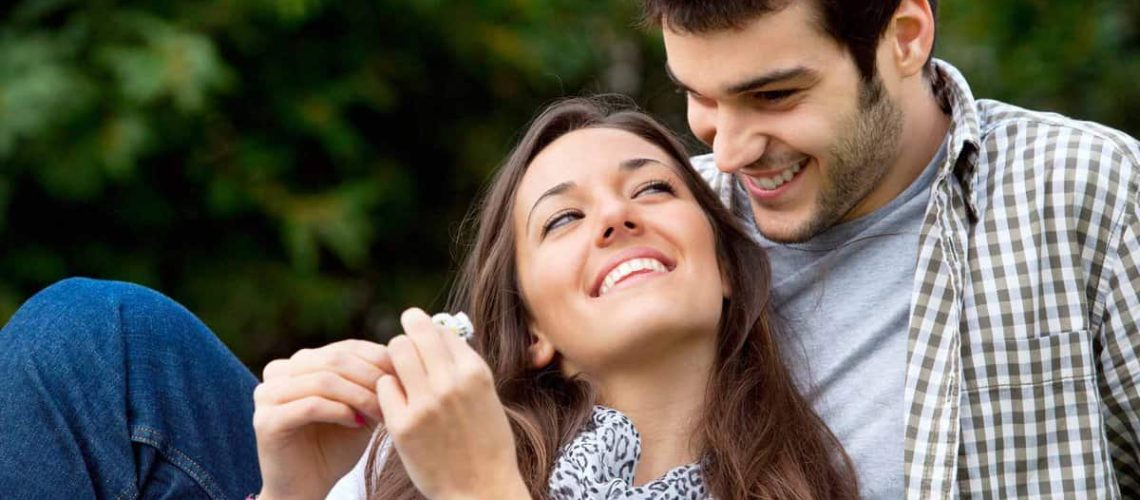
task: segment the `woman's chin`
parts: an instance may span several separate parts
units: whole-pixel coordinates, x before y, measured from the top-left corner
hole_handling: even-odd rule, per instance
[[[646,304],[631,305],[622,311],[603,320],[599,327],[610,340],[623,339],[619,342],[627,350],[635,352],[656,352],[671,345],[690,342],[705,337],[715,337],[720,314],[719,306],[710,310],[681,307],[676,304],[657,301]]]

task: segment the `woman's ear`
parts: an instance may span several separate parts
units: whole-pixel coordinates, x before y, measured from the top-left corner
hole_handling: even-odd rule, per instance
[[[722,293],[724,299],[732,299],[732,293],[731,282],[726,272],[722,267],[719,272],[722,285]]]
[[[532,342],[528,348],[532,368],[539,369],[546,367],[554,360],[556,350],[553,344],[549,342],[541,332],[532,326],[530,329]]]

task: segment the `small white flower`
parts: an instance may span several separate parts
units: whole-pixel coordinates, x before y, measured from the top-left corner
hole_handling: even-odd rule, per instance
[[[448,313],[440,313],[433,315],[431,319],[434,323],[447,329],[458,335],[466,340],[471,340],[474,332],[473,325],[467,315],[461,311],[453,315]]]

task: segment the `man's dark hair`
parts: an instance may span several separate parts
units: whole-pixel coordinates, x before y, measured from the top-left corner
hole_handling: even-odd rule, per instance
[[[863,80],[870,83],[876,73],[876,52],[878,44],[902,0],[871,0],[867,1],[843,0],[643,0],[644,19],[647,24],[665,27],[678,32],[700,34],[730,29],[739,29],[749,22],[761,16],[784,9],[794,1],[811,1],[820,15],[821,29],[849,50]],[[936,13],[938,0],[928,0],[932,11]],[[929,58],[925,70],[929,78],[932,69]]]

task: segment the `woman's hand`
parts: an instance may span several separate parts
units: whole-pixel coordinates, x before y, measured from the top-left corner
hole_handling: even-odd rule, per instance
[[[338,479],[350,471],[362,456],[373,434],[373,426],[382,419],[375,391],[376,384],[383,374],[394,372],[386,346],[361,340],[347,340],[316,349],[301,350],[288,359],[271,361],[264,369],[263,382],[254,391],[255,409],[253,418],[263,485],[261,497],[268,499],[296,498],[323,499]]]
[[[407,472],[418,489],[430,499],[466,498],[528,498],[528,492],[519,472],[512,432],[503,406],[496,393],[490,369],[480,356],[458,336],[432,323],[428,315],[418,309],[408,309],[400,318],[406,334],[392,339],[387,345],[397,376],[382,375],[377,384],[377,394],[387,430]]]

